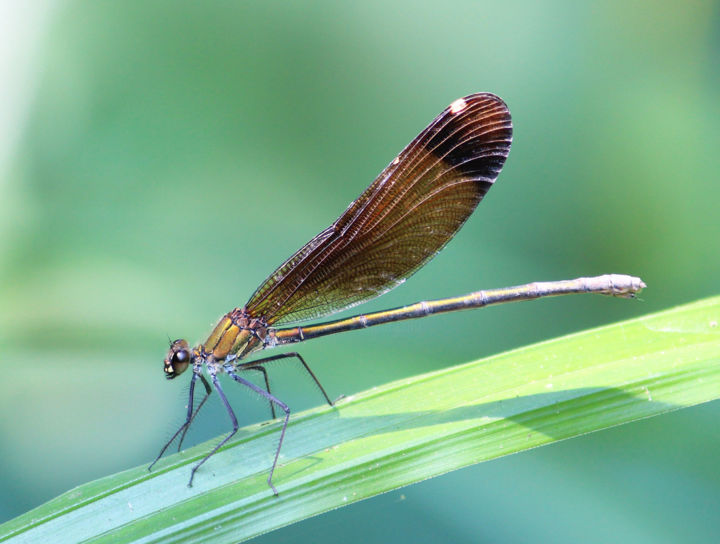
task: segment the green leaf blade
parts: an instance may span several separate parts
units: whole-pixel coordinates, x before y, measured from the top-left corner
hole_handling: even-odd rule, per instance
[[[274,497],[265,482],[278,436],[279,422],[242,428],[240,437],[211,459],[197,474],[194,488],[186,488],[190,467],[210,449],[207,442],[166,459],[153,474],[141,467],[86,484],[0,527],[0,541],[35,542],[61,537],[65,541],[116,542],[237,542],[306,518],[375,495],[469,465],[582,434],[708,401],[720,397],[720,296],[642,318],[564,337],[444,370],[395,382],[342,400],[335,409],[324,407],[293,415],[274,482],[282,495]]]

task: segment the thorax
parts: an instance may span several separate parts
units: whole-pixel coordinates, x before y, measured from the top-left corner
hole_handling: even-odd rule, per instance
[[[234,355],[237,360],[243,359],[252,353],[264,348],[264,341],[267,336],[267,327],[262,320],[249,317],[243,309],[236,308],[221,318],[207,339],[200,347],[204,353],[211,356],[216,361],[224,361],[229,356]]]

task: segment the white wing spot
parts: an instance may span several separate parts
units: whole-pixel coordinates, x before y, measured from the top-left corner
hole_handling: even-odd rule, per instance
[[[392,162],[393,165],[397,165],[399,162],[399,157],[396,157]]]
[[[467,107],[467,102],[463,99],[461,98],[456,100],[450,104],[450,112],[454,114],[456,114],[462,111]]]

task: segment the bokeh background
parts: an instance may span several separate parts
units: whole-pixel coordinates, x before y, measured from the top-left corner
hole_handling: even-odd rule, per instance
[[[720,7],[713,1],[387,2],[0,2],[0,521],[7,520],[82,482],[150,461],[183,416],[187,380],[165,383],[160,366],[170,336],[202,341],[220,314],[243,302],[277,265],[335,218],[427,123],[455,98],[480,90],[502,95],[513,112],[516,141],[498,183],[462,231],[438,258],[397,290],[362,308],[369,310],[511,284],[613,272],[641,275],[649,285],[641,302],[597,297],[571,297],[438,317],[311,341],[301,351],[332,395],[356,392],[391,380],[457,364],[558,335],[644,314],[718,293],[720,173]],[[475,466],[338,510],[259,538],[257,542],[578,542],[708,542],[720,532],[720,403],[709,404]],[[273,371],[276,392],[297,410],[321,403],[316,391],[287,367]],[[190,438],[193,444],[221,433],[229,424],[216,398]],[[236,391],[232,401],[245,424],[266,417],[264,404]]]

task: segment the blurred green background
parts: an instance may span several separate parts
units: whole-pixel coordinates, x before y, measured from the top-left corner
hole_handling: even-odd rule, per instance
[[[571,297],[438,317],[311,341],[301,351],[332,396],[356,392],[391,380],[457,364],[551,337],[655,311],[718,292],[720,172],[720,9],[717,2],[567,2],[486,2],[45,2],[0,4],[0,457],[0,521],[7,520],[78,484],[150,461],[183,418],[187,380],[165,383],[161,368],[168,336],[202,341],[220,315],[245,301],[261,281],[294,250],[334,220],[415,135],[453,99],[477,91],[492,91],[508,101],[516,127],[513,149],[496,186],[456,239],[412,280],[361,309],[372,310],[491,287],[612,272],[640,275],[649,285],[642,302],[598,297]],[[708,542],[720,532],[719,403],[713,403],[462,470],[324,515],[260,538],[257,542],[475,542],[576,541]],[[322,402],[311,383],[283,365],[272,373],[277,394],[298,411]],[[216,397],[190,437],[190,444],[220,434],[230,425]],[[237,390],[231,399],[244,424],[267,417],[266,405]]]

